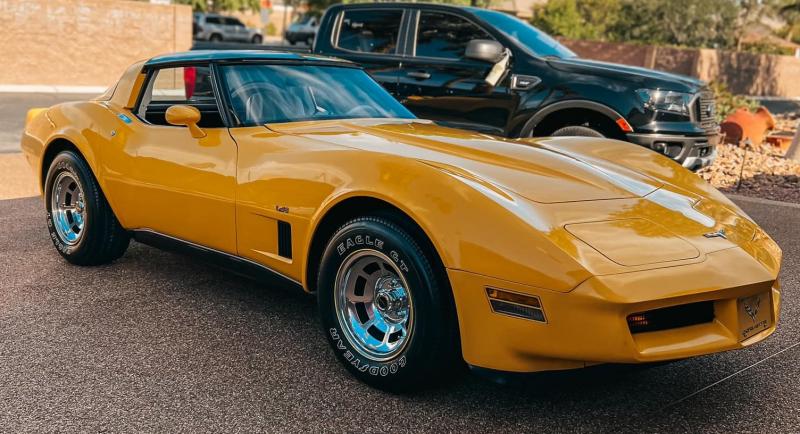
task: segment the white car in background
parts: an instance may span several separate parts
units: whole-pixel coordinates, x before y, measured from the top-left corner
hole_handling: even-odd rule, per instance
[[[319,18],[312,15],[303,15],[289,26],[285,33],[285,38],[291,45],[295,45],[298,42],[304,42],[309,46],[311,46],[316,35],[319,25]]]
[[[249,28],[242,23],[238,18],[216,14],[207,13],[195,13],[193,23],[193,34],[195,40],[199,40],[215,42],[229,41],[230,42],[250,42],[254,44],[261,44],[263,41],[263,36],[260,29]]]

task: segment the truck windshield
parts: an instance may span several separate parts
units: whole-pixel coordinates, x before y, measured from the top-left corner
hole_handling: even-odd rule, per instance
[[[251,64],[223,66],[222,71],[233,110],[241,124],[250,126],[262,124],[314,120],[366,118],[401,118],[414,119],[413,115],[362,70],[350,67],[307,65],[279,65]]]
[[[509,37],[519,42],[522,47],[541,57],[547,57],[552,56],[560,58],[566,58],[577,57],[576,54],[545,33],[525,22],[517,18],[501,12],[475,8],[477,9],[471,9],[477,16]]]

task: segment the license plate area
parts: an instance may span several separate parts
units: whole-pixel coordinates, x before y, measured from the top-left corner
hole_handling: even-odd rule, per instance
[[[739,331],[739,341],[743,341],[769,328],[772,322],[772,305],[769,291],[750,296],[737,299],[737,304]]]

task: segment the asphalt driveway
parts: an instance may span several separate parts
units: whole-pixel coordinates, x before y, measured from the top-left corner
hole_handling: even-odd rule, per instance
[[[784,250],[782,322],[777,332],[767,341],[744,350],[652,366],[600,366],[579,371],[531,375],[500,384],[472,375],[448,387],[408,396],[387,395],[357,382],[336,362],[320,331],[313,299],[300,293],[250,281],[190,259],[135,243],[123,258],[112,265],[85,269],[65,264],[49,242],[39,198],[0,200],[0,303],[0,432],[47,431],[170,432],[247,431],[375,432],[382,431],[481,432],[797,432],[800,425],[800,307],[800,264],[796,253],[800,248],[800,208],[748,202],[739,203],[774,236]]]

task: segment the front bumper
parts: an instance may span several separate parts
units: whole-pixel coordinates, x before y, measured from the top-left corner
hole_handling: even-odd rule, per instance
[[[464,360],[472,366],[510,372],[526,372],[578,368],[599,363],[635,363],[671,360],[741,348],[762,340],[774,332],[779,316],[780,293],[776,278],[742,249],[731,248],[708,254],[704,262],[689,265],[671,266],[652,270],[591,277],[569,293],[561,293],[505,281],[458,270],[448,270],[457,307]],[[648,310],[706,301],[713,301],[714,318],[711,322],[651,332],[631,333],[627,321],[628,315]],[[541,301],[546,323],[493,313],[486,292],[487,287],[537,296]],[[738,299],[758,294],[768,294],[771,322],[767,329],[744,340],[739,339]]]
[[[672,158],[691,170],[696,170],[709,165],[716,159],[716,147],[719,143],[720,138],[719,134],[713,134],[701,136],[690,136],[663,134],[631,133],[626,136],[631,142],[654,150]]]

